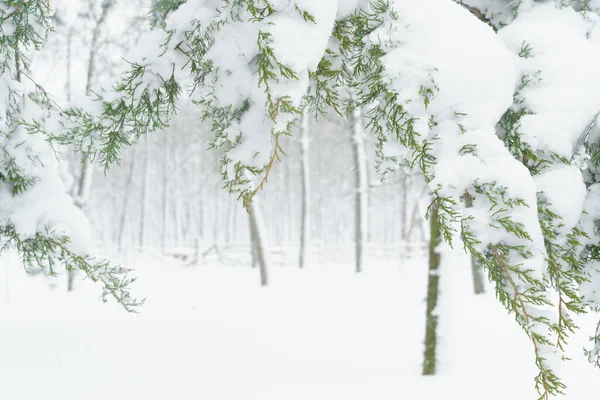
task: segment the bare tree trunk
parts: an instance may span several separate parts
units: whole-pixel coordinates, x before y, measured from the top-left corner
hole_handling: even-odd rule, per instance
[[[205,222],[207,219],[205,218],[205,214],[206,192],[206,188],[202,188],[201,193],[200,203],[199,208],[200,206],[199,215],[199,225],[197,233],[200,238],[205,239]]]
[[[368,232],[367,217],[368,208],[367,207],[368,183],[365,148],[363,133],[362,116],[360,110],[355,110],[352,121],[353,125],[353,145],[354,159],[355,181],[355,270],[358,274],[362,271],[367,243]]]
[[[76,196],[74,200],[74,204],[78,207],[83,210],[86,206],[88,201],[91,188],[93,169],[90,164],[86,161],[84,161],[81,168],[80,175],[78,180]]]
[[[299,268],[303,268],[307,262],[308,250],[308,243],[310,240],[310,222],[309,218],[310,198],[309,143],[309,120],[308,109],[302,119],[302,125],[300,138],[301,150],[301,190],[302,194],[301,213],[300,243],[299,262]]]
[[[325,195],[321,189],[323,180],[324,162],[321,152],[323,147],[317,147],[312,151],[318,153],[318,164],[317,169],[318,177],[316,182],[319,184],[319,190],[317,190],[317,210],[317,217],[315,224],[317,229],[316,232],[316,236],[318,239],[318,263],[320,266],[323,262],[324,241],[326,240],[324,217],[325,218],[324,208],[325,198],[324,200]]]
[[[67,47],[66,80],[66,92],[67,102],[70,103],[72,98],[72,91],[71,77],[72,51],[72,39],[73,33],[71,28],[68,28],[67,37]],[[72,291],[74,282],[75,272],[73,271],[67,271],[67,291]]]
[[[214,242],[217,247],[219,247],[220,242],[219,233],[219,228],[221,225],[220,219],[221,213],[221,207],[220,209],[221,201],[220,196],[217,194],[218,197],[215,198],[215,209],[214,220],[212,220],[213,226],[213,232]]]
[[[481,266],[474,257],[472,257],[471,264],[472,268],[474,292],[476,295],[485,293],[484,277],[483,271]]]
[[[295,212],[294,202],[296,185],[295,176],[295,171],[289,163],[285,163],[285,167],[280,169],[285,173],[285,177],[281,180],[285,183],[285,191],[287,194],[285,201],[281,201],[282,210],[288,223],[284,224],[284,234],[281,238],[291,244],[295,239],[293,222],[295,219]]]
[[[144,177],[142,186],[141,203],[142,207],[140,220],[139,243],[141,249],[143,250],[146,244],[145,239],[146,221],[146,217],[148,205],[147,192],[149,184],[149,154],[150,148],[148,136],[143,139],[145,140],[144,171]]]
[[[255,230],[256,228],[251,215],[249,213],[249,227],[250,237],[251,259],[251,265],[254,269],[257,265],[257,250],[256,252],[257,245],[256,240],[257,242]]]
[[[234,207],[233,210],[232,226],[233,226],[232,240],[234,243],[238,243],[239,241],[238,220],[240,212],[240,208],[238,207]]]
[[[431,206],[430,223],[429,267],[427,295],[426,318],[425,347],[422,375],[435,375],[436,370],[437,328],[438,317],[434,311],[437,305],[439,290],[439,277],[440,255],[437,248],[441,242],[441,235],[438,217],[438,209],[435,204]]]
[[[235,201],[233,196],[227,196],[227,206],[226,211],[224,229],[225,237],[224,242],[225,240],[225,246],[229,245],[232,241],[232,237],[233,223],[233,219],[234,205]]]
[[[73,32],[72,28],[68,28],[67,35],[68,35],[67,40],[67,46],[66,75],[66,92],[67,102],[70,103],[72,99],[72,85],[71,80],[72,66],[72,50]]]
[[[163,174],[163,194],[162,203],[163,223],[162,242],[162,246],[163,254],[166,252],[168,236],[168,224],[169,218],[168,219],[169,204],[169,171],[170,159],[168,137],[167,135],[164,135],[165,142],[164,143],[164,147]]]
[[[133,174],[135,165],[136,155],[136,149],[134,146],[134,152],[131,158],[132,162],[129,170],[128,177],[126,183],[126,189],[124,195],[123,201],[122,210],[120,221],[120,227],[118,243],[119,243],[119,249],[122,250],[124,246],[124,235],[126,223],[126,219],[129,200],[130,195],[131,191],[130,189],[133,181]]]
[[[408,239],[408,249],[411,250],[413,249],[412,239],[414,235],[415,228],[419,230],[420,234],[419,239],[420,237],[419,245],[425,242],[426,233],[425,232],[423,213],[421,210],[421,200],[428,186],[424,185],[422,190],[413,203],[413,206],[411,214],[410,221],[406,235]]]
[[[79,208],[84,211],[85,211],[91,188],[91,185],[93,170],[92,166],[89,164],[87,160],[82,160],[81,168],[77,188],[77,192],[74,200],[74,204]],[[67,274],[67,291],[72,291],[73,289],[74,279],[76,274],[76,270],[69,270]]]
[[[173,229],[176,245],[180,246],[182,242],[187,243],[187,233],[184,229],[185,225],[183,222],[182,214],[189,214],[190,204],[181,200],[185,197],[180,192],[175,194],[174,198],[171,202],[173,209],[175,225]],[[175,146],[173,146],[172,152],[173,164],[177,169],[181,165],[179,149]],[[175,178],[176,178],[174,187],[181,188],[184,184],[183,182],[189,181],[189,178],[179,172]],[[203,205],[204,199],[201,193],[199,204],[200,215],[202,216],[203,212]],[[192,234],[192,238],[195,244],[201,235],[198,234],[198,230],[195,230]],[[199,223],[191,223],[196,229],[198,224],[200,229],[202,229],[203,221]],[[186,218],[188,221],[192,218]]]
[[[484,276],[483,270],[481,266],[477,261],[475,257],[471,256],[471,263],[473,286],[474,292],[476,295],[485,293]],[[473,207],[473,197],[468,193],[464,193],[465,204],[467,208]]]
[[[409,244],[410,240],[409,239],[410,233],[408,213],[409,213],[408,208],[409,208],[408,201],[409,181],[409,177],[406,173],[401,180],[401,188],[402,192],[401,197],[402,199],[400,213],[400,217],[401,249],[400,259],[402,263],[404,259],[409,258],[408,253],[410,251]]]
[[[260,271],[261,286],[266,286],[268,283],[268,271],[270,263],[268,246],[265,234],[264,224],[262,214],[259,207],[256,202],[256,197],[252,202],[249,208],[249,218],[250,228],[253,235],[253,241],[252,246],[256,254],[256,258]]]
[[[407,243],[410,242],[410,232],[412,227],[411,225],[410,216],[411,212],[410,207],[409,192],[414,189],[414,177],[406,173],[402,180],[402,188],[403,192],[402,196],[403,200],[403,204],[401,212],[402,228],[402,240]]]

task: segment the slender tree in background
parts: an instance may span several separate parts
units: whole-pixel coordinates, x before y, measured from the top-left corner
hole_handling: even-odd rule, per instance
[[[268,283],[268,274],[270,263],[269,247],[268,247],[263,218],[260,208],[256,201],[251,204],[251,205],[248,211],[249,222],[251,233],[252,242],[253,260],[255,259],[259,267],[261,286],[266,286]]]
[[[437,354],[437,338],[438,316],[436,312],[436,308],[439,294],[439,274],[440,260],[439,247],[442,237],[440,229],[438,207],[434,202],[430,208],[429,220],[430,222],[429,264],[426,305],[426,316],[425,339],[424,343],[425,347],[422,375],[434,375],[436,372]]]
[[[138,243],[140,249],[145,249],[146,243],[146,235],[147,217],[149,205],[149,198],[148,194],[150,183],[150,156],[151,146],[149,137],[144,137],[144,168],[144,172],[142,184],[142,189],[140,202],[141,206],[140,225]]]
[[[355,216],[354,237],[355,235],[355,271],[359,274],[363,269],[364,265],[365,253],[367,248],[368,228],[368,207],[368,181],[365,142],[363,128],[363,117],[360,109],[355,109],[351,120],[353,129],[352,139],[354,164],[355,186],[354,198]]]
[[[163,181],[162,188],[163,192],[162,199],[162,214],[163,218],[162,225],[162,229],[161,246],[164,253],[167,247],[168,237],[169,229],[168,231],[169,223],[169,206],[170,182],[169,169],[171,154],[168,135],[164,135],[163,141],[164,139],[162,151],[164,159],[163,164]]]
[[[249,232],[250,244],[251,260],[251,264],[252,268],[256,268],[258,263],[257,250],[257,246],[256,229],[254,221],[251,215],[248,213],[248,220]]]
[[[123,250],[125,247],[124,236],[125,238],[125,231],[127,219],[127,212],[130,208],[129,203],[132,191],[127,189],[132,187],[133,180],[135,169],[136,162],[137,158],[137,146],[133,151],[125,184],[126,190],[124,190],[123,196],[123,200],[120,219],[118,236],[117,243],[120,250]]]
[[[401,238],[404,243],[402,244],[407,244],[409,241],[409,229],[410,231],[409,222],[409,190],[411,182],[411,178],[409,174],[404,174],[401,180],[401,211],[400,215],[401,223],[400,222],[401,230]]]
[[[310,130],[309,114],[307,112],[302,118],[300,134],[300,145],[301,153],[300,157],[301,165],[300,173],[301,181],[301,208],[300,237],[299,266],[301,268],[304,267],[308,257],[308,244],[310,240],[310,181],[309,158]]]
[[[471,266],[473,285],[474,292],[476,295],[485,293],[484,272],[476,257],[471,256]],[[470,208],[473,206],[473,198],[466,192],[464,201],[465,207]]]

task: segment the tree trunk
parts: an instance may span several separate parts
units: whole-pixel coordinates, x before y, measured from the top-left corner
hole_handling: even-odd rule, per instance
[[[72,85],[71,81],[72,65],[72,52],[73,32],[73,28],[68,28],[67,37],[67,54],[66,59],[67,57],[66,64],[66,85],[65,83],[67,101],[70,105],[72,98]]]
[[[224,242],[225,246],[226,246],[232,243],[233,220],[234,207],[235,199],[231,196],[227,196],[227,205],[225,219],[224,230],[225,235]]]
[[[255,198],[250,205],[249,210],[249,221],[253,239],[252,248],[253,246],[256,256],[256,260],[258,264],[260,271],[261,286],[266,286],[268,283],[268,269],[270,264],[268,246],[265,234],[264,224],[262,214]]]
[[[308,245],[310,233],[310,223],[309,216],[310,198],[309,153],[309,122],[308,109],[302,119],[302,125],[300,141],[301,147],[301,194],[302,198],[301,209],[300,247],[299,258],[299,268],[303,268],[307,262],[308,250]]]
[[[252,216],[249,213],[249,222],[250,238],[251,260],[251,265],[254,269],[257,265],[257,257],[256,246],[257,248],[256,242],[255,225],[253,222]]]
[[[197,229],[197,235],[204,240],[207,236],[205,232],[205,221],[207,220],[205,217],[205,203],[207,202],[206,197],[206,188],[203,187],[201,190],[199,208],[199,225]],[[177,218],[176,220],[179,227],[179,222]]]
[[[367,176],[365,146],[364,142],[363,133],[362,116],[360,110],[355,110],[352,121],[353,125],[353,146],[354,160],[355,182],[355,270],[358,274],[362,271],[366,248],[368,235],[367,216],[368,211],[367,206],[368,182]]]
[[[213,226],[213,232],[212,232],[214,240],[215,245],[219,248],[220,242],[220,238],[219,236],[221,223],[220,219],[221,215],[221,197],[218,193],[214,200],[215,208],[214,220],[212,220]]]
[[[145,136],[144,174],[142,186],[141,201],[141,210],[139,238],[139,245],[141,250],[143,250],[146,244],[145,239],[146,221],[145,219],[147,212],[148,205],[147,192],[149,184],[149,153],[150,149],[149,140],[148,136]]]
[[[471,265],[473,285],[474,292],[476,295],[485,293],[484,276],[483,270],[481,266],[477,261],[475,257],[471,256]],[[466,207],[468,208],[472,207],[473,203],[473,198],[469,193],[465,193],[464,198]]]
[[[162,205],[163,227],[162,238],[161,238],[163,254],[166,253],[168,237],[168,225],[169,217],[168,219],[169,203],[169,175],[170,155],[169,150],[168,135],[164,135],[165,140],[164,144],[163,177],[163,192]]]
[[[481,294],[485,293],[484,276],[483,271],[480,264],[476,260],[474,257],[471,257],[471,261],[473,278],[474,294]]]
[[[409,244],[410,240],[409,206],[409,198],[408,194],[410,185],[408,173],[402,177],[401,184],[401,188],[402,192],[401,196],[402,200],[401,204],[400,215],[401,253],[400,258],[401,262],[409,257],[410,248]]]
[[[124,235],[126,223],[126,219],[129,200],[131,190],[126,189],[124,194],[120,224],[119,236],[118,240],[119,250],[122,250],[124,246]],[[129,170],[128,177],[126,183],[126,188],[131,188],[133,180],[133,174],[135,165],[136,155],[136,149],[134,146],[134,152],[131,158],[131,165]]]
[[[440,255],[437,248],[441,242],[441,235],[438,217],[438,209],[436,205],[431,206],[430,222],[429,268],[427,295],[426,318],[425,347],[422,375],[435,375],[436,369],[437,326],[438,318],[435,312],[439,291],[439,277]]]
[[[191,221],[190,209],[190,205],[187,201],[183,201],[187,196],[181,192],[181,188],[186,186],[182,183],[190,180],[180,173],[175,176],[175,184],[170,186],[174,188],[169,191],[179,190],[177,192],[173,192],[174,196],[170,202],[172,206],[174,223],[173,233],[174,235],[175,245],[179,247],[183,243],[187,243],[188,234],[191,229],[186,228],[185,220],[193,226],[200,225],[192,234],[192,238],[195,244],[197,238],[203,236],[197,232],[202,228],[203,221],[197,224]],[[177,170],[181,164],[179,152],[175,145],[172,150],[173,164]],[[203,195],[200,196],[199,206],[200,214],[203,214]],[[187,218],[182,217],[185,214]],[[172,176],[169,178],[173,179],[174,177]]]
[[[77,186],[77,192],[75,196],[74,204],[84,212],[89,198],[89,194],[91,189],[91,185],[93,170],[92,166],[88,162],[87,160],[82,160],[80,174]],[[67,291],[72,291],[73,289],[74,279],[76,274],[76,270],[70,270],[67,274]]]

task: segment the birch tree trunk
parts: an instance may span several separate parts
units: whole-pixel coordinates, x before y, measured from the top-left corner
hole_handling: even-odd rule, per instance
[[[441,235],[438,217],[438,207],[433,204],[431,208],[430,221],[429,267],[427,294],[426,318],[425,345],[424,358],[422,375],[435,375],[436,370],[437,330],[437,317],[435,310],[437,305],[439,290],[439,277],[440,255],[437,248],[441,242]]]
[[[188,202],[181,200],[185,197],[178,192],[171,201],[171,204],[173,208],[174,220],[175,225],[173,229],[175,244],[179,247],[182,242],[186,243],[185,239],[187,238],[186,232],[184,230],[185,225],[183,222],[184,214],[189,214],[190,206]],[[178,171],[181,164],[180,149],[174,145],[172,149],[172,165],[175,166],[175,170]],[[195,244],[202,235],[199,231],[203,225],[202,219],[199,223],[190,223],[194,228],[192,235]],[[179,189],[185,184],[182,182],[189,182],[191,179],[187,176],[178,172],[175,177],[175,184]],[[201,219],[203,215],[203,209],[204,197],[201,193],[199,201],[199,205],[197,209]],[[191,221],[191,216],[186,220]]]
[[[224,242],[224,246],[229,246],[232,242],[232,232],[234,228],[233,225],[233,216],[235,203],[235,199],[231,196],[227,196],[227,205],[225,218],[224,231],[225,235]]]
[[[401,262],[409,257],[410,248],[409,244],[410,240],[409,211],[409,205],[408,194],[410,185],[409,178],[408,174],[405,174],[401,181],[401,188],[402,192],[401,197],[402,199],[400,211],[400,222],[401,244],[402,247],[400,257]]]
[[[403,242],[403,246],[408,240],[407,234],[408,232],[407,226],[408,224],[407,218],[408,198],[408,177],[406,174],[402,179],[401,184],[401,188],[402,192],[401,197],[400,221],[401,241]]]
[[[145,144],[144,167],[144,176],[142,185],[141,202],[142,207],[141,208],[139,239],[139,245],[141,250],[144,250],[145,244],[146,217],[148,206],[147,192],[149,184],[149,154],[150,148],[148,136],[144,137]]]
[[[89,200],[92,180],[93,169],[89,161],[82,158],[80,174],[77,186],[77,192],[75,196],[74,203],[80,209],[85,212],[88,200]],[[74,269],[67,272],[67,291],[72,291],[76,272]]]
[[[71,81],[72,67],[72,46],[74,31],[73,33],[73,28],[67,28],[67,39],[66,70],[66,85],[65,83],[67,101],[70,105],[72,98],[72,85]]]
[[[252,237],[252,244],[256,257],[256,261],[259,267],[260,273],[261,286],[266,286],[268,283],[268,271],[270,267],[270,263],[269,250],[265,232],[263,216],[255,198],[250,205],[249,210],[249,220]]]
[[[256,268],[257,264],[257,257],[256,246],[257,248],[256,239],[256,234],[255,232],[256,228],[251,215],[249,213],[249,226],[250,238],[251,260],[251,264],[252,268]]]
[[[308,244],[310,240],[310,187],[309,154],[309,121],[308,110],[303,117],[300,137],[301,157],[301,215],[299,263],[299,268],[303,268],[307,262],[308,250]]]
[[[168,230],[169,193],[170,189],[169,180],[170,150],[169,151],[168,135],[164,135],[164,143],[163,178],[163,192],[162,205],[163,227],[162,238],[161,238],[163,254],[166,252],[167,246],[168,234]]]
[[[120,251],[124,248],[124,234],[125,230],[127,213],[129,201],[131,190],[125,190],[124,195],[122,207],[122,211],[120,221],[120,226],[118,242]],[[131,158],[132,162],[129,170],[128,177],[126,183],[126,188],[130,188],[132,184],[133,180],[133,174],[135,165],[136,155],[136,147],[134,147],[134,152]]]
[[[358,273],[362,272],[367,244],[368,232],[368,223],[367,219],[368,207],[367,201],[368,189],[367,165],[366,160],[365,145],[363,135],[362,115],[360,110],[355,110],[352,120],[353,128],[353,134],[352,139],[353,143],[355,182],[355,271]]]

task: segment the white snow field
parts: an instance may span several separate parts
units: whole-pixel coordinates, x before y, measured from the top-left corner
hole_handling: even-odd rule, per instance
[[[315,265],[302,271],[291,265],[272,268],[270,287],[259,287],[258,271],[247,266],[202,265],[195,267],[180,267],[176,261],[144,256],[128,257],[139,278],[134,290],[148,298],[139,315],[126,314],[115,303],[101,304],[98,299],[99,288],[89,282],[79,282],[75,292],[65,293],[62,276],[53,289],[46,278],[26,276],[14,260],[4,256],[0,282],[0,399],[5,400],[146,400],[163,399],[242,400],[337,400],[438,399],[533,400],[537,398],[533,385],[534,367],[530,342],[491,295],[473,296],[467,258],[459,252],[450,254],[446,249],[441,272],[439,374],[434,377],[420,377],[424,323],[424,305],[427,259],[378,262],[371,260],[363,274],[355,274],[351,265]],[[600,372],[586,363],[582,351],[595,320],[579,321],[582,331],[572,339],[571,360],[560,372],[569,388],[566,399],[594,399],[600,392]]]

